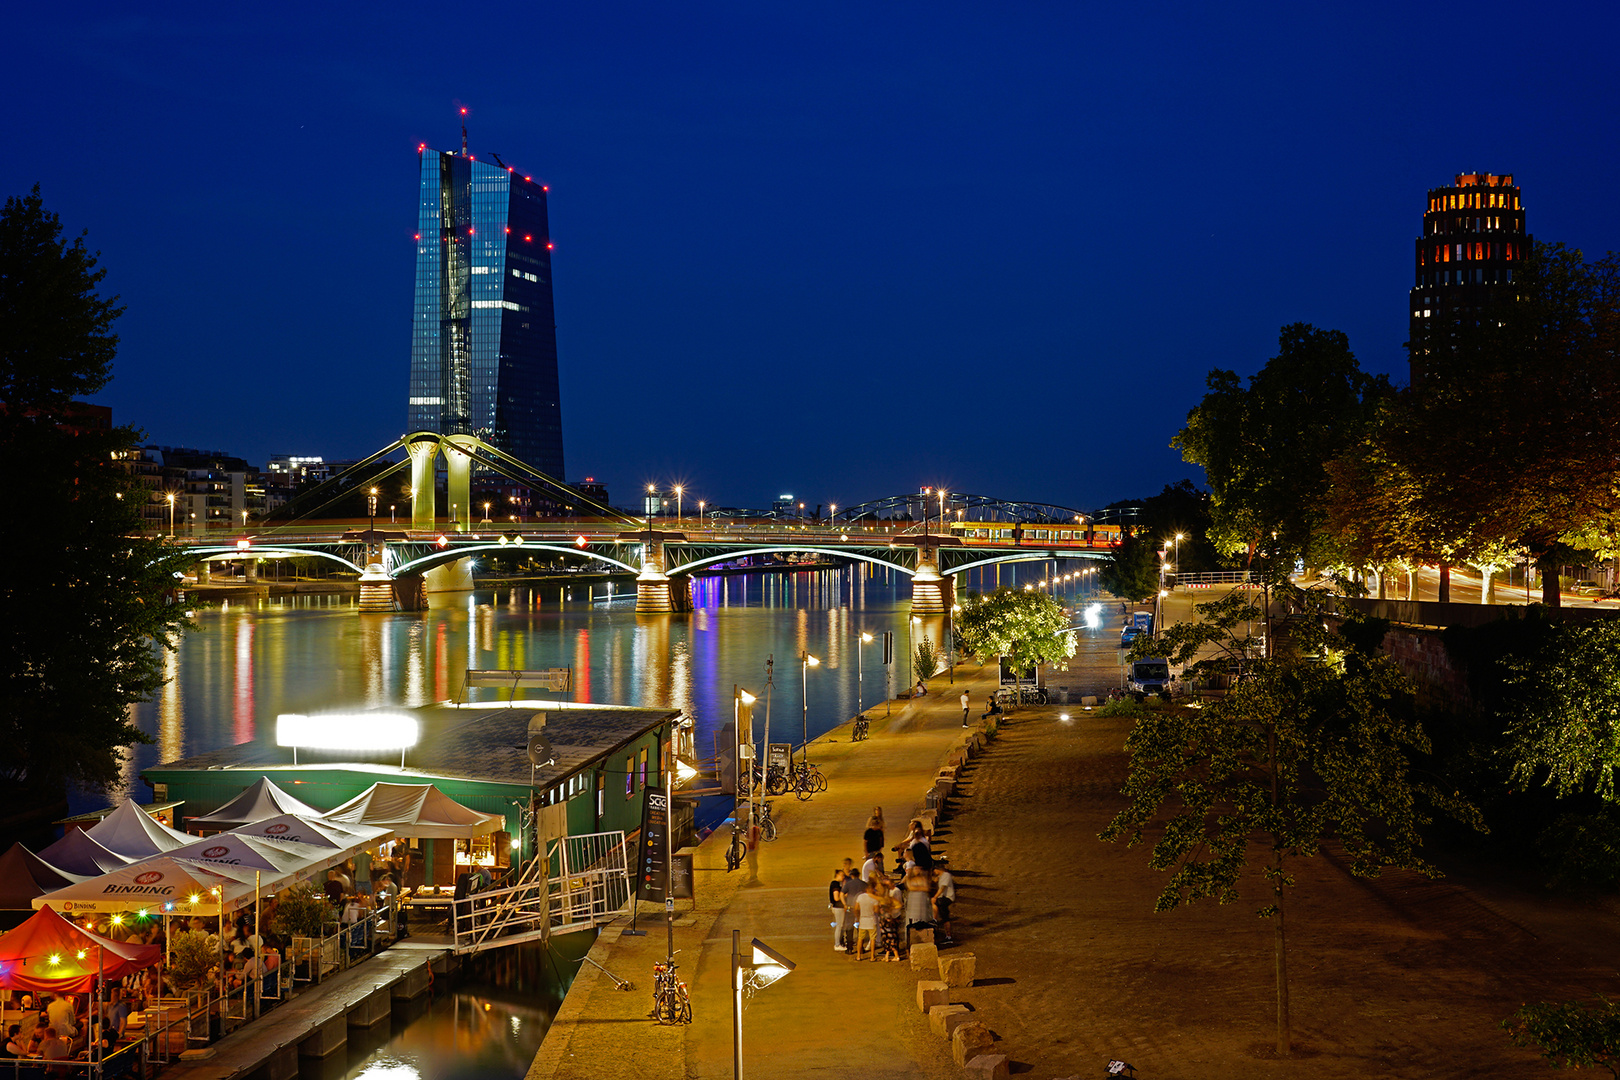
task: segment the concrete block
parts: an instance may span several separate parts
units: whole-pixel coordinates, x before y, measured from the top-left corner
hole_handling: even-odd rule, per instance
[[[950,987],[969,987],[974,983],[976,962],[974,954],[966,952],[955,952],[939,957],[939,968],[940,980]]]
[[[993,1045],[993,1038],[989,1030],[983,1023],[976,1021],[970,1021],[959,1024],[951,1034],[953,1060],[959,1065],[964,1066],[975,1057],[988,1053]]]
[[[907,928],[908,939],[908,947],[914,948],[924,946],[933,946],[935,942],[935,934],[932,927],[920,928]]]
[[[392,1000],[389,988],[379,988],[348,1011],[346,1019],[347,1025],[352,1028],[370,1028],[390,1020],[392,1009]]]
[[[1095,707],[1098,703],[1097,697],[1093,695],[1086,695],[1081,698],[1080,704],[1084,707]]]
[[[344,1014],[339,1014],[326,1021],[299,1042],[299,1056],[309,1058],[324,1058],[344,1048],[347,1042],[347,1026]]]
[[[276,1050],[256,1071],[257,1080],[296,1080],[299,1075],[297,1045],[289,1044]]]
[[[932,944],[914,944],[910,946],[909,957],[911,967],[914,972],[927,972],[932,973],[938,970],[938,948]]]
[[[917,1002],[920,1011],[926,1014],[931,1007],[939,1005],[949,1004],[949,989],[946,983],[935,980],[922,980],[917,983]]]
[[[925,809],[916,815],[921,822],[925,831],[930,834],[933,832],[938,819],[939,811],[936,809]]]
[[[970,1059],[965,1065],[966,1075],[974,1080],[1008,1080],[1009,1068],[1007,1056],[999,1054],[982,1054]]]
[[[955,1026],[971,1019],[972,1014],[966,1006],[959,1004],[933,1006],[928,1012],[930,1029],[936,1034],[949,1038]]]
[[[431,973],[426,963],[404,973],[400,979],[391,986],[392,997],[396,1000],[408,1000],[416,998],[427,991],[431,980]]]

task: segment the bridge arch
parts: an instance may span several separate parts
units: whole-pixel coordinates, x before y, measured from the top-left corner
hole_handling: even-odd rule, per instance
[[[1099,561],[1104,557],[1102,552],[1092,552],[1049,550],[1036,551],[1032,550],[978,559],[949,569],[941,569],[942,576],[950,576],[981,567],[999,564],[1018,562],[1037,562],[1058,559],[1066,559],[1082,561]]]
[[[534,550],[586,556],[636,574],[641,572],[640,568],[620,560],[585,547],[526,543],[521,545],[481,544],[451,547],[422,556],[391,568],[389,574],[396,577],[406,573],[419,573],[475,553],[490,551],[500,553],[510,553]]]
[[[839,558],[853,559],[897,570],[909,576],[914,576],[915,570],[881,558],[849,550],[808,546],[774,546],[729,552],[690,561],[667,571],[671,575],[679,573],[689,573],[704,566],[729,561],[746,556],[760,554],[808,553],[829,555]]]
[[[204,557],[198,561],[230,561],[240,559],[250,559],[258,555],[274,553],[292,557],[316,557],[331,560],[358,573],[364,573],[364,568],[339,555],[316,548],[294,548],[272,545],[255,545],[248,548],[213,546],[194,547],[190,550]]]

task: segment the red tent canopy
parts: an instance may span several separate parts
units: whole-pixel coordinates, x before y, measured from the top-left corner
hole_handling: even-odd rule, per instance
[[[0,987],[38,992],[92,992],[98,971],[107,979],[115,979],[150,967],[163,959],[161,946],[117,942],[74,925],[47,906],[0,938]]]

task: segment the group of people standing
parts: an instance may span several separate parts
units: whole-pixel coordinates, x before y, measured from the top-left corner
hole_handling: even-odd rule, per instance
[[[891,873],[884,873],[885,834],[882,807],[876,807],[863,834],[865,859],[857,871],[853,859],[845,859],[842,866],[835,869],[829,887],[829,907],[833,913],[834,949],[860,959],[898,961],[907,953],[910,929],[935,929],[937,944],[951,945],[951,907],[955,899],[954,880],[947,869],[936,864],[930,839],[919,819],[910,821],[906,838],[893,847],[897,862]]]

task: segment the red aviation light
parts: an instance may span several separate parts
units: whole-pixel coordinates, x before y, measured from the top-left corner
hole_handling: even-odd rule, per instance
[[[460,114],[464,116],[467,115],[468,111],[467,107],[460,107]]]
[[[542,185],[543,192],[549,192],[549,185]]]
[[[425,141],[424,143],[420,143],[418,149],[419,153],[425,151],[426,145]]]
[[[509,226],[504,229],[505,234],[510,235],[511,231]]]
[[[554,250],[554,244],[550,242],[547,242],[546,245],[547,250]]]
[[[421,233],[415,234],[414,238],[417,242],[421,240],[421,234],[419,234]]]
[[[525,182],[532,182],[532,177],[528,176],[524,177]]]
[[[475,228],[469,226],[469,235],[475,235]]]
[[[525,242],[532,242],[532,235],[527,234],[523,237]]]

